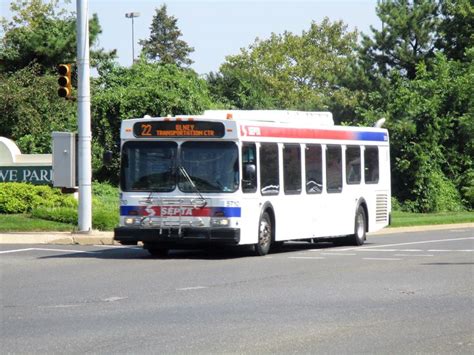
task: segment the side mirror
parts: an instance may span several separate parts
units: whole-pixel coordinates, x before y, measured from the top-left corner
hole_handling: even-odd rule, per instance
[[[113,157],[113,152],[111,151],[105,151],[103,154],[103,163],[105,166],[109,166],[111,164]]]

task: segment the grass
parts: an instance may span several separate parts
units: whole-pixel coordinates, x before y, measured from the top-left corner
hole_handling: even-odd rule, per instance
[[[435,225],[446,224],[463,223],[474,222],[474,212],[454,212],[432,213],[426,214],[395,211],[392,214],[392,222],[391,227],[421,226],[424,225]]]
[[[51,231],[74,231],[75,225],[40,219],[36,218],[32,218],[29,214],[0,214],[0,232],[28,232]]]

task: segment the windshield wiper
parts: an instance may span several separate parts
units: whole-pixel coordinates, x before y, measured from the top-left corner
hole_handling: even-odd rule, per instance
[[[200,206],[200,208],[204,208],[207,204],[207,201],[203,196],[190,176],[186,170],[182,165],[179,165],[178,168],[179,172],[188,180],[191,185],[202,201],[202,206]]]

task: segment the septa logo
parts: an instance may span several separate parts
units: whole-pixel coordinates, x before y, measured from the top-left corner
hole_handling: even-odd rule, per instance
[[[170,207],[162,207],[161,210],[161,216],[192,216],[192,208],[188,208]]]

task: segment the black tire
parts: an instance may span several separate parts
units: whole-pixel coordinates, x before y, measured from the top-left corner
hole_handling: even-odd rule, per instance
[[[147,244],[144,244],[144,249],[148,251],[153,257],[164,258],[168,256],[168,251],[170,250],[166,247],[158,245],[145,243]]]
[[[255,255],[260,256],[267,255],[270,249],[272,241],[272,237],[273,233],[271,220],[268,213],[264,212],[260,219],[258,233],[258,242],[254,245]]]
[[[364,208],[360,205],[356,213],[355,219],[354,234],[349,237],[349,241],[350,241],[352,245],[360,246],[363,245],[366,239],[366,232],[367,228],[366,223],[367,223],[366,214]]]

